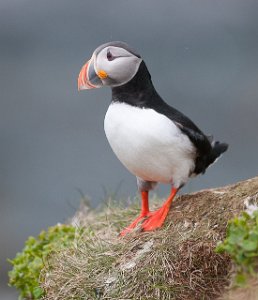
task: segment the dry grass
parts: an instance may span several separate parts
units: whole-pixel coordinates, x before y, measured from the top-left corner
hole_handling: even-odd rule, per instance
[[[85,228],[84,234],[76,239],[72,248],[53,255],[49,258],[42,273],[43,286],[48,300],[93,299],[183,299],[187,300],[214,299],[218,298],[229,284],[231,264],[229,258],[225,255],[215,254],[214,249],[218,241],[224,238],[227,221],[244,209],[244,199],[258,191],[258,177],[254,179],[223,188],[203,191],[189,195],[179,196],[174,202],[165,226],[160,230],[146,233],[137,231],[123,238],[118,238],[119,231],[131,221],[139,212],[139,206],[134,204],[125,209],[121,207],[110,205],[101,212],[92,212],[82,207],[72,221]],[[156,199],[154,206],[158,204]]]

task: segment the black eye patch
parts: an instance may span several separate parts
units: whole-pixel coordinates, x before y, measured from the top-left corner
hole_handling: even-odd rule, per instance
[[[107,52],[107,57],[108,61],[111,61],[115,59],[115,58],[110,51],[109,49]]]

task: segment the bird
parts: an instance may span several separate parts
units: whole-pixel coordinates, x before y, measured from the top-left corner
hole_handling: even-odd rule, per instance
[[[78,80],[78,90],[98,88],[107,86],[111,88],[112,98],[104,119],[104,130],[108,141],[114,153],[121,162],[132,174],[136,176],[138,189],[141,196],[141,211],[138,217],[120,233],[122,237],[140,227],[142,231],[151,231],[161,227],[164,223],[170,209],[173,200],[180,189],[187,183],[189,179],[205,172],[207,168],[217,160],[228,148],[228,144],[214,140],[212,136],[206,135],[185,115],[165,102],[158,93],[153,85],[150,73],[141,55],[125,42],[113,41],[101,45],[94,51],[90,59],[84,64],[79,73]],[[154,212],[149,210],[149,192],[155,188],[158,183],[169,184],[171,188],[169,196],[162,206]]]

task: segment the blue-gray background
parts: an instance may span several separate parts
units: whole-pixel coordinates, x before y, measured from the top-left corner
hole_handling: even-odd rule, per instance
[[[119,195],[126,197],[136,195],[135,179],[123,167],[114,156],[105,138],[103,130],[103,119],[110,100],[110,90],[105,88],[77,93],[77,75],[82,65],[98,45],[111,40],[122,40],[128,42],[142,54],[150,70],[155,86],[164,99],[190,117],[207,133],[229,142],[230,148],[227,154],[203,176],[190,182],[183,192],[227,184],[257,175],[258,75],[258,1],[226,0],[222,1],[206,0],[168,0],[164,1],[148,0],[135,1],[115,0],[104,1],[68,0],[0,0],[0,202],[0,219],[1,299],[18,299],[14,290],[6,290],[7,270],[6,258],[14,256],[21,249],[26,238],[30,235],[35,235],[42,229],[63,221],[73,214],[80,201],[79,189],[90,196],[94,205],[98,205],[105,196],[103,187],[113,193],[119,185]],[[162,188],[157,191],[163,196],[166,189]]]

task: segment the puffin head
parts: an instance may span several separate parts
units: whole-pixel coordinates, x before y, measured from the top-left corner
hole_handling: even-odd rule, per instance
[[[106,43],[98,47],[93,53],[91,59],[84,64],[79,74],[78,81],[78,90],[97,88],[104,86],[108,86],[113,87],[122,86],[128,82],[134,77],[137,72],[142,60],[141,56],[134,50],[130,46],[123,42],[117,41],[113,42]]]

